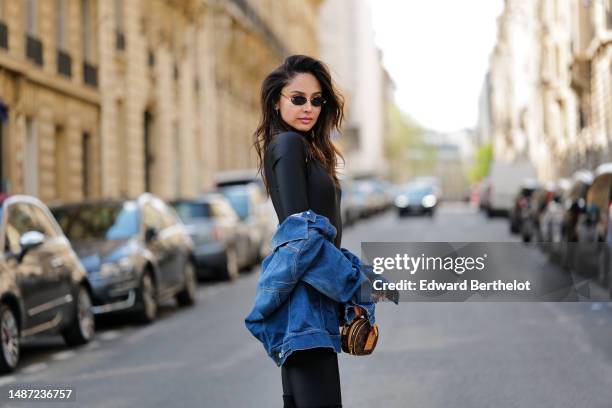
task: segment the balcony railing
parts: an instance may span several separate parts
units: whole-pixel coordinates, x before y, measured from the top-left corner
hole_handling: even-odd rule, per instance
[[[29,35],[26,35],[26,57],[33,62],[38,65],[43,66],[43,45],[40,40]]]
[[[57,56],[57,69],[59,73],[67,77],[72,77],[72,68],[71,70],[72,62],[71,57],[68,53],[58,49]]]

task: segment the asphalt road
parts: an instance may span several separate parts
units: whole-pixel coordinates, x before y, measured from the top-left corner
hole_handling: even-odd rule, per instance
[[[570,303],[465,303],[405,302],[398,305],[383,303],[377,306],[377,320],[382,331],[375,354],[367,357],[339,355],[344,407],[612,407],[612,304],[606,302]],[[47,406],[122,407],[282,407],[280,371],[244,326],[243,320],[252,307],[258,270],[254,270],[232,283],[203,284],[199,289],[197,306],[181,310],[171,302],[162,307],[160,320],[149,326],[134,326],[127,320],[101,321],[95,342],[74,350],[66,348],[59,337],[32,339],[24,347],[22,360],[17,373],[0,378],[0,391],[5,398],[7,391],[28,384],[58,384],[75,389],[76,402]],[[359,254],[361,241],[481,241],[516,242],[517,238],[508,233],[507,221],[502,218],[490,220],[461,204],[448,204],[433,218],[410,217],[399,220],[392,211],[361,222],[343,232],[343,246]],[[534,248],[520,263],[536,270],[547,265],[546,258]],[[4,398],[0,406],[29,407],[23,402],[8,403]],[[35,403],[30,406],[41,407],[45,403]]]

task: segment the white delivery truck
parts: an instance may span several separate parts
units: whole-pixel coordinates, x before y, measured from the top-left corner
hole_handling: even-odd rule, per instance
[[[536,179],[537,175],[536,170],[532,163],[526,160],[508,162],[494,161],[491,165],[488,178],[489,182],[488,206],[487,211],[489,216],[500,214],[507,215],[514,205],[514,200],[520,187],[522,182],[526,179]]]

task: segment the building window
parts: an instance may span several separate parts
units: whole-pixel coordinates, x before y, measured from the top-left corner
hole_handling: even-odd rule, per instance
[[[144,126],[144,161],[145,161],[144,165],[145,175],[144,179],[145,189],[146,192],[151,192],[152,185],[154,158],[152,148],[152,134],[154,123],[153,124],[154,119],[151,113],[148,110],[144,112],[144,121],[143,119]]]
[[[93,15],[92,0],[81,0],[81,21],[82,41],[83,69],[83,80],[85,84],[95,87],[98,85],[98,81],[97,68],[94,64],[94,48]]]
[[[116,49],[121,51],[125,50],[124,20],[124,0],[114,0],[114,15],[115,19],[116,41]]]
[[[67,51],[66,28],[66,0],[56,0],[56,35],[57,57],[57,72],[67,77],[70,77],[72,73],[71,67],[72,63],[71,56]]]
[[[38,65],[43,65],[43,43],[37,38],[38,24],[37,14],[38,10],[37,6],[38,4],[36,0],[25,0],[25,11],[26,43],[26,57],[31,61]]]
[[[4,9],[5,5],[5,1],[4,0],[0,0],[0,48],[8,49],[8,28],[5,22],[4,23],[5,13]]]
[[[2,19],[0,16],[0,48],[8,49],[8,28],[6,24]]]

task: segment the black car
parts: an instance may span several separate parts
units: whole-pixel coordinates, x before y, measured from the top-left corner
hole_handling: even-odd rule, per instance
[[[426,214],[430,216],[434,215],[438,201],[438,194],[436,186],[419,183],[413,183],[406,186],[395,198],[395,206],[400,217],[409,214]]]
[[[158,303],[174,296],[181,307],[195,304],[197,285],[193,244],[184,226],[173,210],[160,199],[146,192],[134,200],[125,200],[90,202],[53,207],[52,211],[73,245],[88,273],[93,290],[93,313],[98,314],[114,312],[134,312],[141,322],[148,323],[156,319]]]
[[[74,346],[87,343],[94,337],[95,323],[91,308],[91,289],[86,272],[65,236],[45,205],[34,197],[15,195],[0,201],[0,243],[2,247],[0,254],[0,333],[1,340],[0,370],[5,372],[14,370],[19,360],[21,339],[32,335],[60,333],[68,345]]]
[[[612,244],[612,230],[610,230],[610,214],[612,199],[612,163],[605,163],[598,166],[594,174],[593,181],[587,192],[585,209],[578,217],[576,228],[576,238],[574,262],[571,266],[576,273],[591,277],[597,277],[604,286],[609,287],[610,263],[610,248]]]
[[[532,242],[539,243],[543,241],[541,222],[542,217],[550,201],[554,198],[555,192],[555,185],[552,183],[547,183],[542,186],[535,189],[528,200],[528,207],[522,212],[521,229],[520,233],[523,242]]]
[[[570,181],[570,185],[562,198],[563,210],[560,217],[556,217],[553,221],[551,226],[552,232],[552,239],[550,245],[549,255],[553,261],[559,262],[562,267],[567,270],[571,270],[574,266],[579,232],[578,223],[580,216],[586,212],[587,208],[586,203],[587,193],[593,181],[593,175],[590,171],[584,170],[580,170],[575,172]]]

